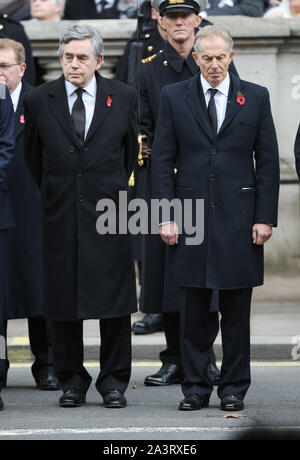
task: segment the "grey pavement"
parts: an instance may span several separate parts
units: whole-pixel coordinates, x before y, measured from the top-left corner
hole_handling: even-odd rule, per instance
[[[13,364],[8,375],[8,386],[2,393],[5,409],[0,415],[0,440],[36,439],[41,440],[172,440],[180,445],[192,440],[226,440],[246,436],[254,436],[253,430],[259,429],[265,437],[270,433],[273,439],[278,439],[283,431],[285,440],[295,436],[300,440],[300,401],[299,378],[300,364],[292,362],[252,363],[252,384],[246,396],[244,410],[226,418],[230,413],[221,411],[219,399],[215,389],[212,394],[209,407],[196,412],[183,412],[178,410],[178,404],[183,398],[180,385],[174,385],[167,387],[147,387],[143,384],[144,376],[155,371],[157,366],[137,362],[133,365],[131,381],[126,392],[128,404],[125,409],[107,409],[103,407],[102,400],[94,385],[99,371],[99,365],[87,364],[87,369],[93,378],[93,382],[87,393],[87,404],[79,408],[71,409],[60,408],[57,403],[62,391],[45,392],[35,388],[29,364]],[[99,456],[101,445],[96,445]],[[240,418],[231,418],[237,414]],[[89,455],[93,446],[89,447]],[[110,444],[103,443],[103,447]]]
[[[294,342],[298,336],[300,342],[300,276],[288,274],[266,274],[265,285],[254,289],[251,319],[251,339],[252,359],[259,360],[283,360],[292,359],[292,348],[300,360],[300,344],[298,349]],[[10,320],[8,326],[8,340],[9,350],[12,360],[23,360],[30,359],[28,340],[27,320]],[[165,340],[162,332],[146,335],[132,335],[133,353],[133,360],[157,360],[159,353],[165,346]],[[84,326],[85,360],[97,360],[99,355],[99,346],[100,342],[98,320],[86,320]],[[222,355],[220,334],[215,343],[215,350],[218,360]],[[132,322],[142,318],[143,314],[139,312],[132,316]]]

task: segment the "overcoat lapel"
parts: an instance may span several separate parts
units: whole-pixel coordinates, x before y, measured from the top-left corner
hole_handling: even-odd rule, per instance
[[[65,87],[64,78],[62,75],[53,85],[49,93],[51,98],[50,105],[53,113],[66,133],[78,147],[81,147],[81,143],[76,134],[75,128],[70,115]],[[111,111],[113,107],[113,92],[110,81],[100,76],[100,74],[96,71],[97,89],[96,100],[93,118],[84,143],[88,141],[100,126]],[[109,96],[111,100],[107,100]]]
[[[113,91],[110,82],[106,79],[100,76],[100,75],[97,71],[96,75],[97,87],[97,91],[95,107],[93,118],[88,132],[85,141],[86,142],[89,140],[111,112],[113,108],[114,101],[113,100]]]
[[[81,144],[79,139],[76,134],[74,125],[71,118],[69,110],[66,91],[65,86],[65,80],[62,75],[59,79],[54,82],[49,92],[50,100],[50,106],[53,113],[59,122],[61,126],[66,133],[71,139],[75,145],[77,145],[80,149]]]
[[[23,103],[24,93],[34,88],[32,86],[28,84],[24,79],[22,82],[22,87],[18,103],[17,109],[15,113],[15,127],[14,131],[15,135],[15,139],[17,140],[19,136],[23,133],[25,124],[23,123],[25,122],[24,117],[24,105]]]
[[[208,117],[208,113],[199,74],[198,74],[188,81],[188,85],[189,85],[186,97],[186,102],[203,130],[209,138],[213,141],[214,137],[210,122]],[[223,122],[218,133],[218,137],[231,122],[241,108],[241,105],[236,102],[237,91],[241,91],[241,83],[239,78],[235,75],[230,73],[230,89],[228,99],[227,108],[224,121]]]
[[[24,117],[23,98],[23,88],[22,88],[18,103],[17,109],[15,113],[15,126],[14,131],[15,135],[15,139],[19,139],[18,138],[22,133],[24,129]],[[23,114],[23,119],[22,117]]]
[[[230,73],[230,88],[229,92],[226,112],[224,121],[223,122],[218,133],[218,137],[231,122],[241,108],[241,106],[236,100],[238,91],[241,91],[241,83],[239,78],[235,75]]]
[[[188,81],[188,90],[186,96],[186,102],[194,116],[207,136],[213,141],[214,140],[214,136],[210,122],[208,117],[208,113],[200,80],[200,74],[198,73]]]

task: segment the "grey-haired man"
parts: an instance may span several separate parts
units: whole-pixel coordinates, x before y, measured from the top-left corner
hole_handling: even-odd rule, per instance
[[[96,28],[85,26],[72,26],[62,36],[59,51],[63,74],[59,79],[35,89],[25,98],[25,158],[32,174],[41,190],[43,209],[43,230],[46,288],[46,298],[50,318],[54,320],[54,369],[64,392],[60,400],[60,407],[76,407],[85,403],[85,395],[91,382],[91,377],[83,366],[83,319],[100,319],[101,343],[100,355],[101,371],[95,385],[103,397],[105,407],[123,407],[127,404],[124,394],[129,381],[131,368],[131,333],[130,314],[136,311],[135,275],[131,251],[130,235],[107,234],[99,235],[96,229],[97,214],[96,205],[101,198],[109,198],[117,202],[119,191],[127,189],[128,180],[137,154],[137,145],[135,119],[136,94],[134,89],[119,82],[105,79],[98,74],[103,62],[103,45],[100,33]]]

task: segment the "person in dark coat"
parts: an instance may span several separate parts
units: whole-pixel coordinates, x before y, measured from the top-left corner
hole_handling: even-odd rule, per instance
[[[295,157],[296,163],[296,170],[300,181],[300,125],[299,125],[295,141],[294,150]]]
[[[10,98],[8,89],[4,83],[4,79],[0,76],[0,261],[1,259],[0,268],[0,394],[1,392],[6,372],[6,352],[5,337],[4,312],[6,292],[6,279],[7,257],[7,235],[8,229],[15,225],[15,222],[8,193],[8,179],[7,175],[9,166],[13,158],[14,150],[14,119],[13,106]],[[0,411],[4,409],[3,401],[0,395]]]
[[[253,17],[262,17],[264,10],[264,0],[208,0],[208,4],[209,8],[204,11],[204,17],[209,16],[239,15]]]
[[[253,286],[263,285],[263,245],[272,235],[272,227],[277,225],[279,182],[279,160],[276,134],[270,107],[268,90],[261,86],[240,80],[236,75],[227,72],[234,54],[232,38],[228,32],[219,27],[210,26],[201,30],[196,37],[194,57],[202,73],[184,82],[167,86],[162,91],[161,102],[152,154],[152,174],[154,198],[171,200],[176,197],[182,204],[184,199],[195,205],[196,200],[203,200],[204,214],[199,223],[203,226],[203,239],[193,245],[187,242],[185,230],[179,237],[176,221],[160,226],[160,233],[164,242],[171,246],[175,281],[179,289],[181,332],[180,338],[184,379],[182,383],[182,390],[185,397],[179,406],[179,410],[197,410],[208,406],[209,398],[213,388],[207,374],[210,350],[209,323],[209,305],[213,289],[219,290],[219,308],[221,315],[223,357],[220,382],[218,389],[222,410],[241,410],[244,406],[243,401],[250,384],[250,306]],[[184,217],[195,222],[198,217],[195,208]],[[174,164],[177,164],[177,175],[174,174]]]
[[[101,0],[67,0],[64,15],[64,19],[69,20],[92,19],[118,19],[120,14],[117,8],[118,4],[118,0],[105,0],[104,2]]]
[[[0,15],[5,14],[19,21],[27,19],[31,18],[30,17],[30,0],[1,0],[0,9]]]
[[[43,298],[41,223],[41,208],[39,191],[30,174],[24,160],[23,143],[24,119],[23,94],[33,88],[27,82],[22,80],[26,68],[25,59],[25,51],[22,44],[10,39],[0,39],[0,74],[4,79],[10,92],[15,114],[15,154],[8,175],[10,197],[16,221],[16,226],[8,230],[8,248],[9,252],[7,276],[7,295],[5,309],[5,319],[28,318],[29,341],[35,360],[32,366],[32,372],[38,388],[45,390],[58,390],[58,383],[53,374],[53,368],[51,342],[51,329],[43,316],[45,312]],[[7,360],[7,370],[10,365]]]
[[[149,145],[152,146],[157,120],[161,90],[164,85],[185,80],[198,73],[199,69],[192,56],[194,40],[194,30],[208,26],[209,22],[205,20],[201,21],[201,16],[197,16],[206,1],[184,1],[179,4],[175,4],[160,0],[159,9],[161,16],[167,14],[167,18],[171,21],[178,12],[181,22],[175,28],[188,28],[182,22],[185,15],[193,23],[189,27],[189,34],[183,38],[177,37],[172,28],[165,20],[161,26],[169,29],[168,41],[162,50],[151,58],[144,60],[140,70],[141,127],[142,134],[147,136]],[[148,314],[157,314],[163,311],[164,319],[163,323],[167,346],[160,354],[162,368],[156,373],[145,378],[145,385],[167,385],[180,382],[182,375],[179,334],[179,312],[176,303],[176,296],[167,266],[168,256],[166,249],[159,236],[150,234],[143,237],[142,267],[140,307],[141,311]],[[151,183],[151,156],[145,163],[139,173],[144,181],[144,197],[148,202],[152,196]],[[216,311],[211,316],[211,343],[213,344],[218,332],[218,319]],[[211,365],[209,369],[212,380],[217,384],[219,377],[219,372],[215,364],[215,357],[212,348],[211,359]],[[217,309],[217,292],[214,292],[211,311]],[[185,46],[185,55],[180,54],[183,42]],[[232,62],[231,69],[236,74],[236,70]]]
[[[63,74],[59,79],[35,89],[24,96],[25,116],[25,160],[41,192],[43,213],[43,241],[47,308],[50,317],[54,322],[54,368],[64,393],[60,399],[61,407],[75,407],[85,403],[85,395],[91,382],[91,377],[83,366],[83,351],[82,328],[84,319],[100,319],[101,339],[100,361],[101,369],[96,385],[104,400],[105,407],[123,407],[127,404],[124,394],[129,381],[131,369],[131,329],[130,314],[137,310],[135,275],[129,234],[105,233],[100,224],[103,201],[108,199],[118,204],[119,192],[128,190],[128,182],[137,153],[136,112],[136,90],[119,82],[103,78],[97,71],[101,68],[103,60],[103,43],[99,30],[93,27],[76,25],[67,29],[61,39],[59,51]],[[118,205],[115,218],[118,223]]]
[[[35,66],[30,42],[21,23],[7,16],[7,14],[0,15],[0,38],[9,38],[18,42],[22,43],[25,49],[26,57],[26,70],[24,76],[25,81],[34,87],[35,83]]]
[[[139,59],[145,59],[159,52],[164,46],[167,39],[167,35],[161,24],[161,18],[158,11],[158,1],[154,0],[150,1],[146,0],[141,7],[141,14],[143,14],[143,21],[140,36],[137,36],[137,31],[135,31],[127,43],[123,54],[118,63],[115,74],[115,79],[134,86],[136,82],[136,72]]]
[[[159,14],[159,0],[144,1],[141,6],[141,13],[143,16],[143,21],[140,36],[135,32],[127,43],[123,54],[119,62],[116,70],[115,77],[118,80],[131,85],[135,85],[137,80],[137,69],[138,63],[141,59],[145,60],[156,54],[160,50],[164,47],[167,40],[167,35],[161,24],[161,17]],[[132,331],[136,334],[149,334],[163,330],[163,317],[161,313],[146,313],[141,320],[134,322],[132,326]],[[141,168],[136,164],[134,170],[134,182],[131,186],[130,191],[132,200],[136,197],[143,197],[145,186],[145,168]],[[133,252],[134,260],[138,262],[139,280],[141,284],[142,258],[142,234],[132,235]]]

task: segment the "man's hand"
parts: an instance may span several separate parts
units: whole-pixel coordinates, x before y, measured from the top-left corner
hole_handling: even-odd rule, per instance
[[[171,245],[178,244],[179,234],[177,225],[174,221],[169,223],[163,224],[159,226],[160,235],[162,239],[166,244]]]
[[[271,236],[272,234],[272,228],[269,224],[255,223],[252,229],[252,234],[253,244],[260,245],[264,244]]]

